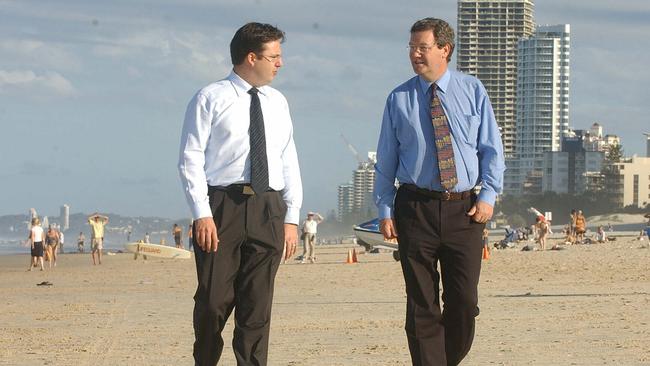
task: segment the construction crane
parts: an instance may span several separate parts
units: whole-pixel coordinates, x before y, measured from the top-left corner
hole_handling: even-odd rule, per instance
[[[360,156],[358,152],[354,147],[347,139],[342,133],[340,135],[341,137],[344,141],[350,151],[352,152],[356,159],[358,163],[362,163],[363,161]]]

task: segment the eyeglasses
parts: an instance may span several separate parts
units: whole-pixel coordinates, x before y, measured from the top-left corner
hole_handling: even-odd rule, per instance
[[[408,52],[416,52],[422,54],[428,53],[431,49],[433,49],[435,45],[430,46],[426,46],[422,45],[417,46],[409,44],[406,48],[410,51]]]
[[[281,60],[282,60],[282,56],[281,55],[277,55],[269,56],[259,54],[256,56],[263,58],[267,61],[272,63],[276,63]]]

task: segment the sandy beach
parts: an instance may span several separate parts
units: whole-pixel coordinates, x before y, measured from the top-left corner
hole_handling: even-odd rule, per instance
[[[63,254],[55,270],[27,272],[29,257],[25,255],[0,256],[0,305],[0,365],[192,365],[192,295],[196,282],[193,260],[134,260],[131,254],[105,255],[102,266],[93,266],[88,254]],[[562,251],[525,252],[515,249],[493,251],[490,260],[484,261],[480,285],[480,313],[473,349],[462,365],[650,365],[650,252],[648,241],[620,238],[605,244],[568,246]],[[404,286],[399,263],[393,261],[390,253],[359,254],[359,264],[344,264],[349,246],[318,246],[318,264],[300,264],[294,262],[281,266],[276,281],[269,360],[269,365],[410,365],[403,325],[405,304]],[[226,345],[221,365],[235,365],[231,347],[232,318],[224,334]],[[47,280],[54,286],[35,286]]]

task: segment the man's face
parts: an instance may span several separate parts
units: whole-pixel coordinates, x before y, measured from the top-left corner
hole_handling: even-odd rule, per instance
[[[413,70],[417,74],[421,76],[428,81],[435,81],[440,78],[447,68],[447,59],[450,49],[449,45],[446,45],[442,48],[438,48],[432,31],[429,30],[425,31],[411,33],[409,44],[409,55]]]
[[[263,51],[256,55],[257,56],[253,66],[253,72],[257,81],[258,86],[266,85],[272,82],[278,72],[279,68],[283,66],[281,45],[279,41],[273,41],[264,44]]]

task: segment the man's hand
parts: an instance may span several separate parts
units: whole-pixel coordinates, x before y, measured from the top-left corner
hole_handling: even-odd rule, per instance
[[[385,219],[380,220],[380,231],[384,236],[385,240],[395,239],[398,237],[397,232],[395,228],[393,219],[389,218]]]
[[[478,223],[485,223],[492,217],[493,213],[493,206],[489,204],[482,201],[477,201],[470,209],[466,214],[472,217],[473,220]]]
[[[283,258],[285,261],[288,260],[295,254],[296,250],[298,234],[297,231],[297,225],[293,224],[289,224],[285,223],[284,226],[284,233],[285,257]]]
[[[217,250],[219,239],[218,241],[217,229],[216,225],[212,217],[203,217],[205,218],[200,218],[194,221],[195,235],[195,239],[197,243],[201,249],[207,252],[216,252]]]

